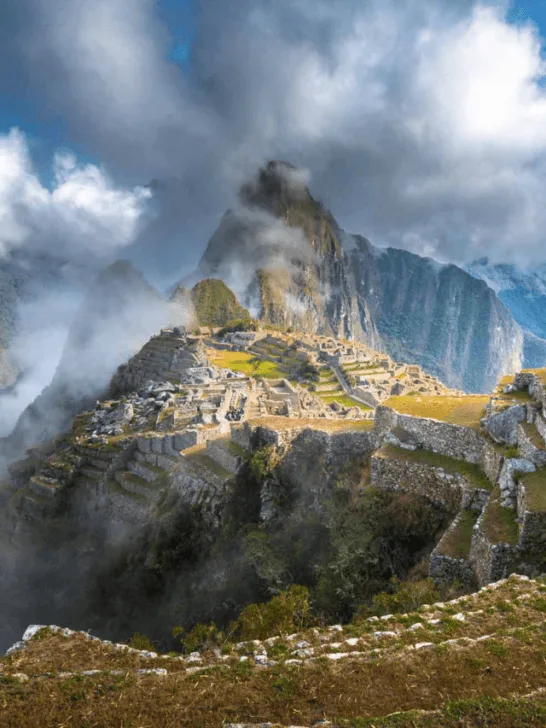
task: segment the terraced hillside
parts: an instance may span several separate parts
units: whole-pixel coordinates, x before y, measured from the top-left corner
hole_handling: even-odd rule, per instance
[[[414,611],[361,618],[348,625],[312,626],[293,634],[281,633],[245,642],[224,641],[201,652],[162,655],[149,650],[138,650],[58,627],[29,627],[23,638],[0,662],[0,717],[4,726],[46,727],[63,725],[136,726],[151,728],[157,726],[218,727],[229,724],[310,726],[327,721],[333,726],[405,727],[484,726],[540,726],[546,721],[546,697],[544,686],[546,587],[542,581],[515,575],[449,602],[418,606]]]

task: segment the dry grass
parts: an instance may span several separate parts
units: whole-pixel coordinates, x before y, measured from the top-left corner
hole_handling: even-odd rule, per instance
[[[543,440],[535,425],[531,423],[523,422],[521,425],[525,433],[535,448],[542,450],[546,449],[546,445]]]
[[[436,419],[445,422],[474,428],[478,428],[481,420],[485,413],[485,409],[490,400],[489,396],[476,395],[456,396],[432,395],[415,396],[403,395],[389,398],[383,405],[391,408],[400,413],[420,417]]]
[[[458,559],[466,559],[470,551],[473,529],[479,514],[472,511],[467,510],[462,513],[456,528],[449,532],[442,541],[442,554]]]
[[[0,724],[4,727],[48,728],[64,726],[103,728],[154,727],[219,728],[225,723],[272,723],[309,726],[322,718],[355,726],[444,725],[503,725],[495,722],[467,723],[452,722],[466,710],[470,716],[478,709],[512,694],[528,693],[543,686],[546,645],[543,612],[532,611],[529,599],[500,609],[501,594],[492,594],[466,604],[475,610],[488,602],[499,605],[473,616],[466,611],[468,624],[451,619],[448,609],[442,619],[444,640],[459,635],[495,634],[495,639],[451,645],[433,644],[430,649],[408,650],[402,638],[393,653],[389,650],[365,660],[334,662],[323,658],[302,667],[280,663],[270,668],[253,667],[250,662],[229,661],[225,666],[187,675],[184,663],[160,658],[149,660],[89,641],[80,636],[66,638],[46,633],[42,638],[31,641],[27,650],[1,660],[4,675],[0,679]],[[412,711],[439,711],[440,715],[428,715],[435,723],[391,722],[390,713]],[[77,672],[90,669],[120,670],[122,675],[58,676],[61,671]],[[166,676],[136,676],[135,669],[161,667],[169,670]],[[430,639],[427,630],[411,633],[415,643]],[[23,672],[30,680],[21,683],[11,675]],[[539,715],[538,703],[531,714],[525,710],[521,715]],[[445,715],[452,723],[442,722]]]
[[[514,510],[501,506],[500,495],[500,488],[497,486],[493,491],[486,507],[482,524],[483,531],[491,543],[505,543],[513,545],[517,544],[519,540],[519,528],[516,520],[517,514]]]
[[[374,420],[333,419],[325,418],[292,418],[276,416],[262,417],[249,420],[249,424],[254,427],[261,427],[279,430],[285,430],[309,428],[319,431],[332,432],[358,431],[362,430],[369,431],[373,430],[374,426]]]
[[[530,511],[537,512],[546,512],[546,469],[542,469],[535,472],[524,475],[521,480],[525,487],[525,502]]]

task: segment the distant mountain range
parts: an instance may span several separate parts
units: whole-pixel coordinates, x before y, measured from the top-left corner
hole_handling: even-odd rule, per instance
[[[509,309],[524,331],[524,365],[529,368],[546,366],[546,264],[529,270],[524,270],[509,264],[490,264],[488,258],[482,258],[466,266],[466,270],[473,276],[486,282],[489,287],[493,289]]]

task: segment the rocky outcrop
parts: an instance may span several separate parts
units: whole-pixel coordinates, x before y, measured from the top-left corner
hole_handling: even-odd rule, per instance
[[[345,234],[328,210],[312,197],[293,167],[284,163],[270,162],[241,193],[241,207],[227,213],[210,241],[199,265],[198,276],[218,276],[234,287],[243,301],[266,323],[357,340],[389,353],[395,360],[418,364],[450,386],[471,391],[490,391],[503,373],[515,371],[522,365],[523,333],[507,309],[488,286],[454,265],[441,266],[434,261],[401,250],[376,248],[363,237]]]

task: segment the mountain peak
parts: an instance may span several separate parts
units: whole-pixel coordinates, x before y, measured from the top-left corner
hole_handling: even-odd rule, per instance
[[[306,172],[285,161],[273,160],[267,163],[265,167],[261,167],[253,180],[242,186],[239,195],[241,202],[247,207],[261,207],[278,214],[279,208],[296,201],[314,202],[308,190],[309,177]]]

